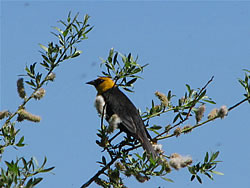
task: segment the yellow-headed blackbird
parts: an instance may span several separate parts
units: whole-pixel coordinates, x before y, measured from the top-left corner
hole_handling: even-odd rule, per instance
[[[120,91],[120,89],[115,84],[113,80],[107,77],[100,77],[97,79],[86,83],[95,86],[98,93],[97,94],[95,102],[95,105],[99,114],[103,114],[105,118],[109,123],[116,122],[118,127],[121,131],[126,132],[128,136],[132,136],[138,140],[149,155],[150,153],[155,159],[156,153],[151,144],[149,140],[150,137],[145,127],[142,119],[138,111],[134,105],[124,93]]]

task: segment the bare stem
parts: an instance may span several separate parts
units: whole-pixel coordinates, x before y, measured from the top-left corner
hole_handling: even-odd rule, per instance
[[[246,101],[250,99],[250,97],[248,97],[246,98],[234,105],[227,110],[230,111],[238,106]]]

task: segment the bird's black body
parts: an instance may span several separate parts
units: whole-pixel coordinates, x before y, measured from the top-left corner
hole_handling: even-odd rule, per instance
[[[104,115],[108,123],[114,114],[119,118],[119,122],[118,126],[120,130],[126,132],[130,136],[132,136],[140,142],[148,154],[152,154],[153,157],[156,158],[156,152],[150,142],[150,137],[146,129],[142,119],[138,111],[134,105],[124,93],[120,91],[120,89],[115,84],[111,78],[105,77],[100,77],[97,79],[86,83],[92,85],[96,88],[98,92],[97,96],[101,98],[103,102],[98,102],[102,105],[97,105],[97,110],[100,114],[104,109],[105,113]]]
[[[122,122],[118,125],[121,131],[122,131],[126,132],[129,136],[133,136],[135,138],[139,140],[143,147],[147,152],[152,153],[154,157],[156,155],[154,150],[149,140],[151,138],[150,137],[146,129],[138,111],[134,105],[126,95],[122,92],[120,90],[118,87],[114,87],[101,94],[103,95],[106,106],[106,120],[109,121],[109,119],[113,114],[117,114],[120,118]]]

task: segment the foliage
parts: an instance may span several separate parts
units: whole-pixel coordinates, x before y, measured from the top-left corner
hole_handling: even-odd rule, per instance
[[[188,167],[189,172],[192,174],[191,179],[192,182],[195,178],[197,179],[199,183],[202,183],[202,179],[201,178],[198,174],[199,173],[203,174],[210,178],[212,181],[213,179],[213,174],[223,175],[223,173],[215,171],[214,170],[219,162],[222,162],[220,161],[215,161],[215,160],[218,156],[219,155],[219,151],[218,151],[214,153],[211,153],[211,157],[209,159],[209,154],[207,151],[203,163],[200,162],[195,165]]]
[[[142,66],[137,63],[138,58],[133,58],[133,57],[130,52],[128,55],[124,55],[118,52],[115,52],[113,48],[111,48],[109,52],[109,56],[108,56],[107,60],[102,59],[102,61],[101,66],[105,65],[106,71],[102,71],[102,74],[105,76],[113,78],[113,79],[116,83],[118,85],[122,87],[127,91],[132,92],[131,88],[133,87],[133,83],[135,83],[137,79],[142,77],[136,75],[139,73],[143,71],[144,67],[145,67],[149,64],[146,64]],[[120,57],[121,61],[118,61]]]
[[[40,46],[43,51],[41,52],[42,62],[38,63],[34,63],[25,67],[26,76],[23,78],[19,78],[17,82],[17,88],[19,96],[23,99],[22,103],[14,113],[5,110],[5,111],[0,112],[0,119],[5,121],[0,129],[0,161],[1,166],[0,187],[33,187],[44,179],[36,176],[39,174],[49,172],[55,167],[45,168],[45,166],[47,159],[45,158],[43,163],[40,167],[34,157],[27,161],[24,157],[19,157],[14,161],[2,161],[5,149],[12,146],[17,149],[25,146],[25,137],[20,135],[20,129],[16,129],[16,119],[18,122],[26,120],[34,122],[38,122],[41,120],[40,116],[34,115],[26,110],[26,104],[33,99],[39,100],[44,96],[46,91],[42,87],[48,83],[54,81],[55,77],[54,70],[63,62],[81,55],[81,51],[77,49],[76,45],[86,39],[88,33],[92,28],[88,23],[89,16],[86,14],[82,22],[78,20],[78,14],[72,17],[70,12],[65,22],[61,20],[59,22],[62,26],[62,28],[54,27],[56,32],[51,32],[56,38],[57,42],[49,42],[48,45],[44,45],[40,44]],[[31,87],[32,91],[28,97],[25,90],[25,84]],[[45,73],[39,72],[42,68]],[[24,78],[27,78],[24,84]]]
[[[217,104],[211,98],[207,96],[207,87],[213,80],[213,76],[203,87],[196,89],[192,88],[189,84],[186,84],[186,90],[183,96],[174,101],[176,97],[170,89],[167,94],[159,92],[155,92],[158,102],[152,100],[151,105],[144,110],[141,115],[147,129],[154,136],[151,141],[159,157],[155,159],[144,152],[140,153],[139,149],[141,145],[138,141],[125,135],[122,138],[120,130],[115,135],[109,125],[103,123],[103,117],[97,135],[99,139],[95,141],[102,149],[104,153],[99,162],[100,166],[100,170],[81,187],[86,187],[94,182],[103,187],[126,187],[123,182],[124,177],[128,177],[132,176],[142,183],[155,176],[160,177],[166,181],[173,182],[168,176],[171,171],[186,168],[191,175],[191,182],[195,179],[202,183],[201,173],[202,174],[213,180],[213,174],[223,175],[223,173],[214,171],[220,161],[215,160],[218,158],[219,152],[211,153],[206,153],[203,161],[191,166],[193,159],[189,156],[182,156],[178,153],[166,154],[161,145],[159,141],[183,135],[189,133],[193,130],[218,118],[223,118],[227,116],[230,111],[246,101],[250,102],[250,79],[249,70],[245,70],[245,79],[238,79],[245,91],[243,99],[239,102],[229,108],[222,106],[213,110],[208,114],[207,119],[204,119],[206,105],[213,105]],[[78,57],[82,52],[77,49],[77,44],[87,39],[87,35],[92,29],[88,23],[89,16],[87,14],[82,21],[78,21],[78,13],[73,18],[70,13],[65,21],[59,21],[63,28],[54,27],[55,31],[51,33],[56,37],[56,42],[50,42],[46,45],[39,44],[42,50],[41,54],[42,60],[38,63],[34,63],[25,67],[26,75],[18,79],[17,84],[17,88],[19,96],[23,101],[18,107],[16,111],[12,113],[8,110],[4,110],[0,112],[0,119],[5,120],[0,129],[0,162],[1,166],[0,187],[33,187],[41,182],[43,178],[39,175],[52,171],[54,167],[46,168],[47,157],[40,166],[33,156],[29,161],[23,157],[18,157],[9,161],[1,161],[7,147],[12,147],[19,149],[26,145],[24,136],[20,135],[21,130],[16,128],[16,123],[23,121],[41,122],[40,116],[30,113],[26,108],[26,104],[33,99],[38,100],[42,99],[46,92],[43,87],[47,84],[55,80],[55,69],[63,62],[70,59]],[[104,69],[101,73],[105,76],[111,77],[117,85],[123,88],[127,91],[131,92],[136,81],[140,78],[139,74],[142,73],[147,64],[142,66],[138,63],[138,57],[134,58],[131,53],[124,55],[112,49],[111,49],[106,60],[102,59],[101,65]],[[158,118],[163,117],[170,112],[174,114],[172,121],[166,126],[156,125],[152,122],[154,118]],[[197,123],[189,124],[189,119],[195,119]],[[32,89],[27,93],[24,86],[28,86]]]
[[[239,83],[242,85],[246,92],[244,95],[250,104],[250,98],[249,100],[250,96],[250,82],[249,84],[250,80],[250,71],[245,69],[244,68],[245,74],[245,78],[244,80],[240,79],[238,79]]]
[[[45,169],[44,167],[46,163],[47,160],[45,156],[45,158],[43,164],[39,167],[38,163],[34,157],[33,157],[28,161],[23,157],[21,157],[14,162],[13,160],[10,162],[5,161],[6,167],[7,165],[7,170],[1,169],[0,186],[3,187],[10,187],[14,184],[17,187],[21,187],[25,185],[26,182],[26,187],[33,187],[43,180],[43,178],[39,177],[34,177],[36,174],[49,172],[50,171],[54,169],[54,167],[52,167]],[[27,181],[28,177],[30,179]]]
[[[167,177],[172,169],[178,170],[187,167],[188,171],[191,175],[191,180],[197,179],[202,184],[202,180],[199,174],[203,174],[213,180],[213,174],[224,175],[214,170],[219,162],[215,160],[218,156],[220,152],[211,153],[211,158],[207,152],[204,161],[191,166],[192,160],[191,156],[182,156],[177,153],[166,155],[161,145],[156,142],[189,133],[194,129],[210,122],[218,118],[224,118],[229,112],[240,104],[248,100],[249,102],[249,74],[246,73],[244,80],[238,79],[247,92],[244,99],[232,107],[228,108],[224,105],[211,111],[205,120],[204,117],[206,105],[216,105],[215,101],[206,95],[208,86],[213,80],[213,76],[202,88],[194,89],[188,84],[186,84],[186,90],[183,96],[175,102],[172,100],[176,97],[170,89],[166,95],[160,92],[155,93],[160,103],[156,104],[155,100],[152,100],[151,106],[140,114],[147,128],[154,135],[152,142],[159,156],[155,161],[152,157],[148,157],[145,152],[141,154],[134,151],[142,145],[136,140],[124,135],[123,138],[116,138],[121,134],[121,130],[115,134],[110,130],[110,126],[103,123],[103,118],[102,116],[101,126],[97,133],[98,139],[96,142],[103,150],[102,160],[98,162],[101,169],[81,187],[86,187],[95,182],[103,187],[126,187],[123,182],[124,177],[134,176],[138,181],[142,183],[149,180],[152,176],[157,176],[167,181],[174,182]],[[138,74],[142,72],[147,65],[140,66],[137,62],[139,58],[133,58],[132,54],[124,55],[111,49],[106,60],[102,59],[101,67],[104,68],[102,74],[115,80],[116,84],[122,87],[127,91],[131,91],[138,78],[142,78]],[[174,114],[173,119],[167,126],[156,125],[152,122],[153,118],[159,117],[171,112]],[[192,125],[187,123],[191,117],[196,119],[196,124]]]

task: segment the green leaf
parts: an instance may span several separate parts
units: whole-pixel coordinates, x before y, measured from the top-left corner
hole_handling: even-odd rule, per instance
[[[66,37],[69,31],[69,29],[67,29],[63,32],[63,36]]]
[[[134,91],[129,89],[125,87],[123,89],[129,92],[134,92]]]
[[[51,167],[49,168],[40,170],[39,172],[43,173],[48,172],[54,169],[56,167]]]
[[[43,163],[41,166],[42,169],[45,165],[47,161],[47,157],[45,156]]]
[[[87,13],[84,17],[84,20],[83,25],[86,25],[88,20],[90,17]]]
[[[33,156],[32,159],[35,163],[37,167],[38,166],[39,166],[38,160]]]
[[[56,30],[60,33],[63,34],[63,32],[60,28],[56,27],[51,27]]]
[[[116,52],[113,59],[113,64],[115,65],[117,62],[118,52]]]
[[[23,144],[24,138],[24,136],[22,136],[19,141],[16,145],[16,146],[21,147],[22,147],[26,144]]]
[[[244,69],[242,70],[245,71],[249,73],[250,73],[250,70]]]
[[[138,78],[135,78],[126,83],[127,86],[131,86],[137,79]]]
[[[49,68],[49,64],[44,61],[42,62],[44,63],[39,63],[46,68]]]
[[[192,175],[190,180],[193,181],[196,176],[194,175]]]
[[[147,157],[147,152],[144,152],[142,158],[142,159],[144,162]]]
[[[102,162],[105,166],[106,164],[106,159],[103,155],[102,157]]]
[[[192,174],[196,174],[195,171],[194,167],[188,167],[189,172]],[[191,181],[192,181],[192,180],[191,179]]]
[[[12,164],[7,161],[5,161],[5,163],[9,169],[12,169]]]
[[[67,19],[67,22],[70,23],[71,19],[71,11],[69,11]]]
[[[160,177],[166,181],[173,183],[175,182],[171,179],[164,177]]]
[[[212,104],[216,104],[217,103],[209,99],[203,99],[204,102],[207,102]]]
[[[149,128],[147,129],[152,130],[158,130],[162,128],[163,127],[158,125],[154,125]]]
[[[206,155],[204,159],[204,163],[207,163],[209,158],[209,155],[207,151],[206,154]]]
[[[35,184],[36,185],[42,181],[44,179],[40,177],[38,178],[34,178],[32,185],[33,185],[32,188]]]
[[[103,71],[102,70],[102,74],[105,76],[109,77],[111,76],[107,73]]]
[[[77,50],[72,56],[72,58],[79,56],[82,52],[83,51]]]
[[[167,98],[170,102],[172,96],[171,91],[170,89],[168,92]]]
[[[248,81],[248,76],[246,72],[245,74],[245,82],[247,85]]]
[[[224,175],[224,173],[212,170],[211,172],[218,175]]]
[[[175,117],[173,121],[174,124],[178,119],[179,117],[180,119],[180,113],[178,113]]]
[[[27,166],[27,162],[26,162],[25,158],[22,157],[21,159],[23,163],[23,166],[26,167]]]
[[[189,93],[191,92],[191,89],[189,85],[187,83],[186,86]]]
[[[204,174],[212,180],[213,180],[212,174],[211,176],[209,173],[205,172]]]
[[[219,155],[219,151],[215,152],[217,153],[213,153],[210,159],[210,162],[214,161],[218,156]]]
[[[34,87],[36,87],[36,86],[33,80],[29,80],[31,81],[26,81],[24,82]]]
[[[45,51],[48,52],[48,48],[45,46],[41,44],[38,45]]]
[[[202,178],[201,180],[200,176],[197,175],[196,178],[201,185],[202,183]]]
[[[93,28],[94,27],[90,27],[89,29],[84,32],[84,36],[85,35],[90,32]]]
[[[143,158],[137,153],[134,154],[138,157],[138,158],[142,160]]]
[[[206,92],[206,90],[204,90],[200,95],[197,100],[199,101],[201,99],[205,96]]]

